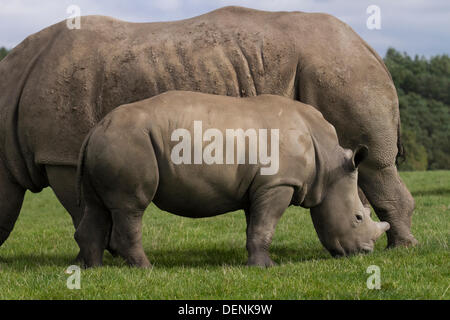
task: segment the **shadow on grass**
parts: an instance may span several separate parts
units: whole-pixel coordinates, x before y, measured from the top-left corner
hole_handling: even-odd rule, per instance
[[[241,248],[230,248],[226,249],[218,248],[200,248],[196,249],[162,250],[146,251],[146,253],[151,263],[157,268],[201,267],[234,266],[245,266],[247,259],[247,253],[245,249]],[[2,257],[0,251],[0,259],[1,269],[11,269],[21,271],[40,268],[46,266],[66,268],[75,263],[75,255],[63,254],[25,254],[13,255],[6,257]],[[333,259],[322,248],[295,248],[277,247],[275,246],[270,250],[272,259],[278,264],[281,265],[288,263],[297,263],[314,260]],[[125,262],[120,258],[114,258],[110,254],[105,252],[104,259],[104,266],[117,267],[122,267],[126,266]]]
[[[0,249],[0,262],[1,266],[0,269],[28,270],[48,266],[50,266],[66,268],[71,265],[76,264],[75,261],[76,255],[64,254],[25,254],[11,255],[7,257],[3,257]]]
[[[151,263],[157,268],[200,267],[234,266],[237,267],[246,265],[247,259],[247,251],[242,248],[205,248],[207,249],[197,248],[199,249],[159,250],[147,251],[146,253]],[[282,265],[288,263],[296,263],[314,260],[319,260],[331,258],[325,251],[320,248],[300,248],[279,247],[273,246],[270,251],[270,256],[277,264]]]

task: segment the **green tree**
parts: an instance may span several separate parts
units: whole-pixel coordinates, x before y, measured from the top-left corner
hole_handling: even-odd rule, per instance
[[[412,59],[407,53],[400,53],[391,47],[387,52],[384,60],[391,74],[398,93],[402,128],[402,139],[406,152],[407,161],[399,167],[403,170],[450,169],[450,59],[447,54],[428,58],[416,56]],[[426,162],[426,168],[422,167]],[[424,148],[426,156],[424,156]]]
[[[7,48],[1,47],[0,50],[0,60],[1,60],[8,54],[9,50],[5,49]]]
[[[407,152],[406,157],[404,162],[400,163],[399,168],[400,170],[413,171],[422,171],[428,169],[428,159],[427,152],[424,146],[417,142],[416,135],[414,131],[408,129],[402,132],[403,143],[404,147]]]

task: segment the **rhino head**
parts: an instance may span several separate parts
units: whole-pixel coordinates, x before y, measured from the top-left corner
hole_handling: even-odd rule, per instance
[[[391,226],[386,222],[376,222],[371,219],[370,214],[370,209],[363,206],[358,194],[357,177],[358,179],[358,165],[367,157],[368,151],[367,147],[361,145],[354,151],[343,149],[342,156],[338,166],[328,174],[322,193],[322,200],[318,205],[311,207],[311,214],[314,226],[321,242],[328,251],[334,256],[344,256],[362,252],[369,252],[373,251],[375,241]]]

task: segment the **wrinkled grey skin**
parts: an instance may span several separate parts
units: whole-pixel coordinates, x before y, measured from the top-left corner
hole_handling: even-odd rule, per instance
[[[191,19],[161,23],[129,23],[106,17],[90,16],[81,18],[81,29],[68,30],[65,20],[30,36],[15,48],[0,63],[0,121],[0,245],[7,239],[19,214],[25,190],[36,192],[49,185],[71,215],[75,226],[79,224],[82,212],[76,201],[76,168],[79,151],[86,133],[110,111],[118,106],[151,97],[163,92],[176,89],[242,97],[263,94],[281,95],[313,105],[335,126],[341,146],[354,150],[360,144],[367,145],[371,152],[359,169],[358,182],[380,219],[391,224],[387,239],[390,246],[412,244],[416,242],[410,231],[414,201],[398,175],[395,163],[399,148],[399,113],[396,91],[389,74],[380,58],[348,25],[327,14],[294,12],[267,12],[235,7],[227,7]]]
[[[274,264],[267,253],[277,222],[287,207],[292,204],[311,208],[311,215],[321,242],[334,256],[372,251],[375,240],[390,227],[387,222],[373,222],[358,196],[357,183],[357,166],[367,155],[367,147],[358,148],[354,153],[339,146],[335,129],[312,107],[283,97],[268,95],[242,99],[193,92],[171,91],[155,97],[117,108],[103,119],[87,137],[80,155],[79,179],[85,204],[85,214],[75,234],[85,266],[89,267],[101,265],[103,253],[107,245],[134,266],[145,267],[151,266],[141,245],[142,214],[152,200],[160,209],[176,214],[194,218],[209,217],[240,209],[245,209],[247,220],[247,235],[248,265],[269,266]],[[260,175],[261,164],[248,164],[248,150],[246,164],[175,164],[171,158],[172,149],[180,142],[170,139],[175,129],[185,128],[194,138],[193,121],[202,121],[203,132],[210,128],[218,129],[225,136],[226,129],[269,129],[279,129],[279,171],[272,175]],[[204,148],[212,142],[202,142]]]

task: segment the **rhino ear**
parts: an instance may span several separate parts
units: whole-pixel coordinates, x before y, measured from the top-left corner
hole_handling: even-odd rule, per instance
[[[368,155],[368,147],[364,145],[358,145],[358,146],[353,152],[353,154],[351,160],[352,169],[354,170],[358,167],[360,163],[366,159]]]

